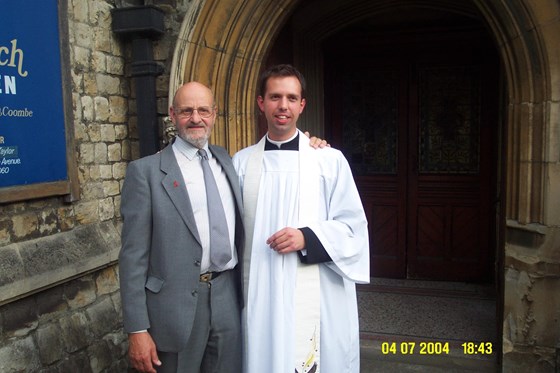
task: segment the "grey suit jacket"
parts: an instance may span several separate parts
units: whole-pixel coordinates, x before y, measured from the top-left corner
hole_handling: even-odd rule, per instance
[[[196,309],[202,249],[190,202],[180,169],[170,145],[158,153],[132,162],[128,166],[121,196],[121,214],[123,219],[122,246],[119,258],[119,270],[124,326],[125,333],[148,329],[159,351],[178,352],[186,346],[192,327]],[[224,148],[210,145],[210,149],[227,175],[236,203],[236,223],[235,242],[239,263],[236,269],[237,294],[238,300],[242,304],[240,265],[243,261],[243,249],[242,200],[237,176],[229,155]]]

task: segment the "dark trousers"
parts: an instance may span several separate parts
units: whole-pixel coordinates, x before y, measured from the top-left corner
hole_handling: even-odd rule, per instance
[[[186,349],[178,353],[162,352],[158,351],[158,355],[163,365],[157,369],[158,373],[241,373],[241,344],[242,346],[240,319],[240,311],[235,284],[234,271],[226,271],[216,278],[207,283],[203,281],[199,283],[197,308],[192,331]]]

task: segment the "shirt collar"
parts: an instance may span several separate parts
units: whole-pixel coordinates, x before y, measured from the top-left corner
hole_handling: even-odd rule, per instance
[[[173,146],[191,162],[195,157],[199,157],[197,153],[199,149],[188,142],[184,140],[178,136],[176,136]],[[203,148],[207,152],[209,160],[212,156],[212,155],[208,148],[208,143],[206,143]]]

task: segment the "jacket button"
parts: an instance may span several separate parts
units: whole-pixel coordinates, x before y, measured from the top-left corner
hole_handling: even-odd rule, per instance
[[[196,297],[198,292],[196,291],[198,290],[193,290],[191,294],[192,294],[193,297]]]
[[[195,266],[200,267],[201,263],[200,261],[196,260],[194,263]]]

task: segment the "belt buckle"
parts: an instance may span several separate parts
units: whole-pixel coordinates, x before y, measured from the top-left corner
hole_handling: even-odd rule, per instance
[[[209,282],[212,278],[213,273],[211,272],[206,272],[208,273],[201,274],[200,277],[200,282]]]

